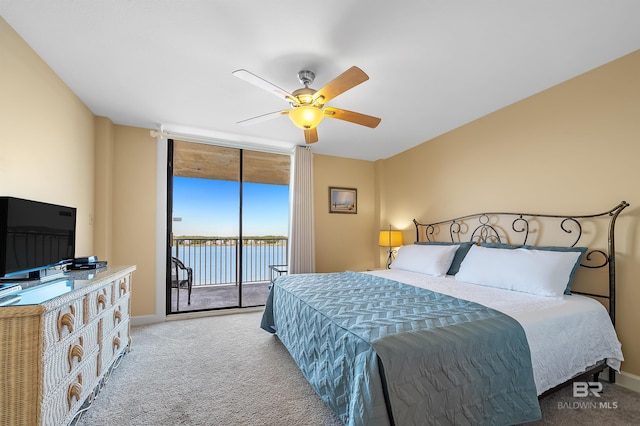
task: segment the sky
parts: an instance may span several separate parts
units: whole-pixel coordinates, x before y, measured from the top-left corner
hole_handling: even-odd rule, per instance
[[[183,177],[173,177],[173,235],[178,236],[182,235],[215,236],[237,236],[239,232],[239,182]],[[275,185],[244,182],[243,187],[243,236],[288,235],[289,189],[288,185]]]

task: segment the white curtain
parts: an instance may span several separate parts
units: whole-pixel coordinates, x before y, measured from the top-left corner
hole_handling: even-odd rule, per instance
[[[294,155],[291,185],[291,221],[289,236],[289,251],[288,270],[290,274],[308,273],[315,272],[314,216],[313,211],[313,154],[309,148],[297,146]]]

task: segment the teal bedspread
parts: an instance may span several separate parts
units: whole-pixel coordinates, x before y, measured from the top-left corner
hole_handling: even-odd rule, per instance
[[[261,323],[262,328],[278,335],[313,388],[346,425],[368,425],[481,424],[504,425],[533,421],[541,417],[532,371],[529,348],[524,331],[518,322],[506,315],[481,305],[368,274],[345,272],[346,273],[289,275],[278,278],[270,292]]]

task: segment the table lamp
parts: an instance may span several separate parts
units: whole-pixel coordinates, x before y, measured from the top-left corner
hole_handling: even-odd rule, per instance
[[[381,230],[379,233],[379,246],[384,247],[388,247],[388,256],[386,264],[386,267],[388,270],[395,257],[397,251],[392,248],[402,246],[402,231],[392,231],[390,226],[388,230]]]

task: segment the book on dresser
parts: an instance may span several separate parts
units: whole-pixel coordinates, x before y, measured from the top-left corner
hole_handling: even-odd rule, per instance
[[[73,421],[82,407],[94,399],[104,383],[104,379],[130,347],[130,295],[134,266],[110,266],[99,269],[66,272],[63,278],[32,286],[22,283],[22,289],[9,294],[20,296],[17,302],[0,307],[0,386],[0,425],[24,426],[45,425],[67,425]]]

